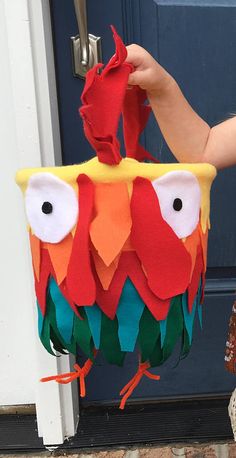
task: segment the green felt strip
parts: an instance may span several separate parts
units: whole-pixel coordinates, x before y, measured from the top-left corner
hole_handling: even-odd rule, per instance
[[[160,334],[160,327],[159,323],[153,316],[150,312],[147,307],[145,307],[141,318],[140,323],[138,339],[140,350],[142,363],[148,360],[152,354],[157,340]]]
[[[173,298],[170,309],[167,319],[167,326],[166,335],[163,347],[163,362],[170,356],[178,340],[183,333],[184,325],[184,321],[182,308],[182,304],[181,295],[180,295]]]
[[[93,350],[94,348],[94,344],[89,326],[87,316],[85,312],[81,306],[79,310],[79,311],[82,318],[81,320],[76,314],[74,317],[74,324],[73,333],[74,339],[85,354],[87,357],[93,360],[94,359]]]
[[[61,343],[56,334],[51,326],[50,327],[50,339],[53,345],[53,348],[58,352],[62,354],[68,354],[64,349]]]
[[[115,364],[119,366],[123,366],[124,358],[126,353],[121,351],[118,335],[118,322],[116,317],[112,321],[104,314],[102,314],[101,340],[100,345],[100,349],[102,350],[103,354],[107,361],[111,364]]]
[[[149,358],[149,362],[151,367],[153,367],[160,366],[163,362],[163,351],[161,342],[161,338],[160,335],[155,344],[155,346],[152,353]]]
[[[149,360],[151,367],[155,367],[164,363],[172,353],[173,350],[178,340],[182,336],[184,329],[184,321],[182,308],[181,295],[173,298],[168,316],[167,315],[166,331],[165,340],[162,346],[161,337],[157,339],[153,352],[150,357]]]
[[[50,340],[50,324],[49,320],[47,316],[44,317],[44,318],[42,330],[40,338],[41,338],[41,341],[47,351],[54,356],[55,356],[55,354],[52,349],[51,347]]]

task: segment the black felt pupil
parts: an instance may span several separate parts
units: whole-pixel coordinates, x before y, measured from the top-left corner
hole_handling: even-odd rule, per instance
[[[43,213],[48,214],[52,213],[53,209],[53,207],[51,203],[47,201],[45,201],[42,206],[41,208]]]
[[[176,198],[175,200],[174,198],[173,207],[175,211],[180,211],[182,209],[183,205],[182,200],[180,198]]]

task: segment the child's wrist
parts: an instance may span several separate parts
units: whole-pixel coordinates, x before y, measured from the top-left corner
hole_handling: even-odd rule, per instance
[[[164,76],[161,79],[159,78],[155,85],[147,89],[147,96],[149,100],[152,99],[160,99],[169,95],[173,87],[176,83],[174,79],[166,72]]]

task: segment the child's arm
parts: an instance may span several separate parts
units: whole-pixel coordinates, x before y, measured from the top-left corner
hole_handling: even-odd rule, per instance
[[[183,95],[178,85],[175,81],[150,55],[150,54],[138,45],[131,45],[127,47],[128,54],[127,61],[133,64],[135,69],[129,78],[129,85],[138,85],[146,90],[153,111],[165,139],[172,152],[180,162],[208,162],[214,165],[218,168],[221,168],[236,164],[236,116],[212,128],[195,113]]]

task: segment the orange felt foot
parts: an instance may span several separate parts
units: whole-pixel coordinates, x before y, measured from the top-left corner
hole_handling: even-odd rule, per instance
[[[146,370],[150,368],[150,364],[148,362],[144,362],[139,364],[139,367],[137,372],[134,376],[125,386],[121,391],[119,395],[123,396],[119,407],[122,411],[124,409],[127,399],[130,397],[136,387],[139,383],[143,376],[145,375],[149,378],[155,380],[160,380],[160,376],[152,374]]]
[[[85,382],[85,378],[88,374],[92,368],[93,362],[91,359],[88,359],[82,368],[77,364],[74,364],[74,366],[75,372],[70,372],[58,375],[46,377],[41,379],[40,381],[42,382],[55,381],[58,383],[62,384],[66,384],[71,382],[76,379],[79,378],[80,382],[80,395],[81,397],[85,397],[86,393]],[[96,352],[94,352],[94,357],[96,354]]]

